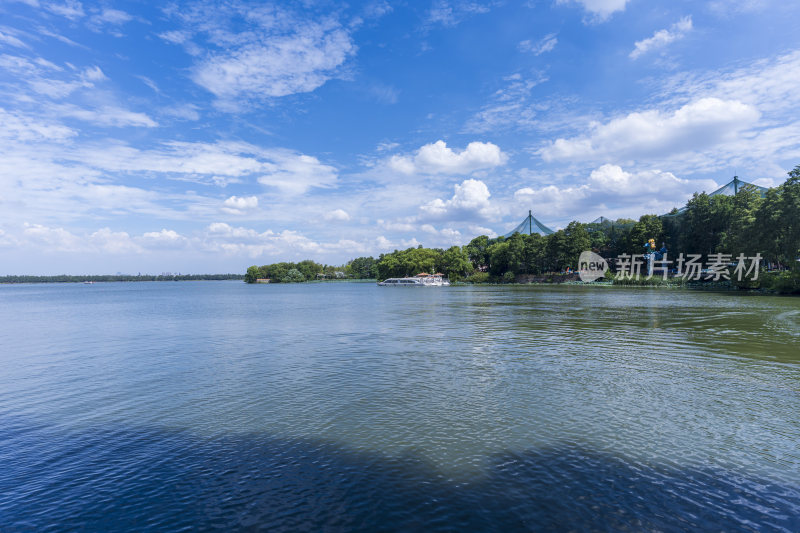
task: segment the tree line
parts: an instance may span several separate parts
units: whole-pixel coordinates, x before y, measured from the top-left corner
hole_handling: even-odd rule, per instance
[[[293,283],[317,280],[350,278],[351,279],[368,279],[376,277],[371,269],[375,259],[371,258],[359,258],[351,261],[345,265],[324,265],[311,260],[304,260],[297,263],[289,262],[282,262],[259,266],[254,265],[248,268],[244,278],[247,283],[255,283],[259,280],[267,280],[271,283]]]
[[[761,255],[764,261],[795,272],[786,275],[800,283],[797,258],[800,251],[800,165],[797,165],[782,185],[769,189],[763,197],[758,190],[745,186],[734,196],[695,193],[683,210],[674,209],[666,217],[648,213],[637,220],[621,219],[591,223],[570,222],[567,227],[547,236],[516,233],[508,238],[479,236],[464,246],[454,246],[446,249],[418,247],[381,254],[378,258],[360,257],[340,267],[328,267],[309,261],[249,267],[245,280],[253,282],[258,276],[280,281],[301,281],[318,278],[317,274],[332,269],[349,278],[363,279],[413,276],[421,272],[446,274],[451,281],[494,282],[513,281],[519,274],[543,274],[576,269],[580,252],[591,250],[611,260],[622,254],[641,255],[648,239],[654,239],[660,248],[663,242],[674,258],[678,253],[707,255],[715,253]]]

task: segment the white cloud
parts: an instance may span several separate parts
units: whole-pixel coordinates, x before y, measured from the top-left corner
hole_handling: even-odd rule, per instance
[[[701,190],[711,191],[718,186],[712,180],[696,181],[678,178],[673,173],[656,170],[629,172],[617,165],[605,164],[593,170],[584,183],[565,186],[549,185],[539,188],[525,187],[514,192],[514,198],[521,209],[532,209],[537,216],[552,217],[565,221],[577,219],[587,222],[601,215],[611,218],[639,216],[644,213],[660,214],[682,205],[695,192]]]
[[[329,187],[335,184],[337,177],[335,169],[303,154],[284,149],[265,149],[242,143],[167,143],[146,149],[137,149],[121,142],[76,140],[76,132],[63,126],[34,119],[21,113],[8,113],[0,108],[0,224],[31,216],[39,222],[57,225],[69,220],[128,215],[145,216],[149,219],[186,220],[206,220],[224,209],[234,209],[246,215],[244,208],[255,204],[254,196],[230,200],[227,206],[218,198],[202,196],[193,191],[177,192],[173,180],[189,181],[210,186],[223,186],[231,183],[264,181],[277,187],[270,192],[273,202],[280,202],[289,194],[297,194],[316,186]],[[120,185],[122,181],[138,184],[134,186]]]
[[[139,79],[152,90],[156,93],[161,94],[161,91],[157,84],[151,79],[146,76],[140,75],[135,75],[135,77]]]
[[[332,78],[340,75],[340,69],[357,50],[348,30],[333,18],[309,19],[308,15],[295,12],[287,5],[253,7],[238,4],[214,5],[200,4],[176,15],[187,25],[183,29],[159,34],[162,39],[189,47],[202,46],[202,38],[207,41],[205,55],[187,48],[192,54],[202,57],[192,70],[191,76],[194,81],[218,97],[218,107],[225,109],[237,109],[252,103],[299,93],[311,92]],[[243,27],[241,20],[251,23]]]
[[[588,20],[601,22],[606,20],[615,12],[624,10],[629,0],[557,0],[557,4],[564,4],[577,3],[581,5],[586,12],[592,17]]]
[[[319,260],[320,256],[352,257],[376,252],[376,242],[371,238],[362,240],[344,239],[328,242],[318,242],[298,232],[287,230],[276,232],[270,230],[260,231],[250,228],[215,222],[187,236],[169,229],[147,232],[137,236],[105,227],[95,231],[73,232],[62,227],[28,223],[17,227],[10,233],[0,228],[0,246],[12,246],[23,253],[58,254],[59,260],[66,260],[69,253],[72,258],[81,258],[87,266],[93,261],[111,256],[125,257],[129,265],[151,263],[157,257],[160,265],[165,259],[172,261],[179,257],[191,257],[193,261],[215,261],[219,258],[263,258],[258,261],[269,262],[279,259],[295,261],[310,258]],[[419,245],[416,239],[406,240],[400,239],[399,244],[405,247]],[[443,229],[439,234],[445,238],[452,234]]]
[[[722,17],[727,18],[735,15],[741,13],[762,11],[768,7],[771,2],[770,0],[714,0],[706,4],[709,10]],[[780,4],[786,5],[782,1]]]
[[[389,251],[397,248],[397,244],[388,239],[384,236],[381,235],[375,239],[375,243],[378,249],[382,251]]]
[[[489,228],[473,224],[468,226],[468,229],[471,235],[485,235],[493,238],[497,236],[497,233],[493,230]]]
[[[647,168],[668,168],[672,171],[689,174],[718,172],[722,169],[755,179],[767,175],[785,175],[787,163],[800,158],[800,126],[795,119],[800,111],[800,95],[796,80],[800,78],[800,49],[787,53],[723,69],[681,72],[664,79],[654,80],[652,88],[655,102],[650,108],[609,118],[589,117],[585,119],[566,113],[571,119],[553,132],[553,138],[561,138],[544,146],[537,152],[549,161],[588,161],[599,164],[611,161],[628,164],[633,160]],[[545,125],[537,122],[537,129]]]
[[[224,188],[231,184],[242,183],[243,181],[242,179],[235,177],[227,176],[223,176],[213,175],[210,179],[213,184],[220,187]]]
[[[91,253],[108,253],[112,254],[137,253],[142,251],[141,247],[133,241],[127,232],[115,232],[108,228],[102,228],[90,234],[82,236],[77,235],[61,227],[49,227],[44,225],[24,223],[20,245],[37,248],[46,252]]]
[[[97,89],[97,84],[108,79],[98,66],[79,68],[67,63],[69,69],[65,69],[43,58],[24,58],[5,54],[0,56],[0,68],[9,71],[14,82],[0,88],[0,94],[8,100],[29,104],[32,111],[50,120],[54,118],[74,118],[101,126],[126,127],[154,127],[158,124],[145,113],[132,111],[114,103],[115,99],[109,92]],[[85,101],[90,102],[89,107],[82,107],[72,103],[63,103],[57,102],[82,90],[77,96],[85,96]],[[32,98],[31,91],[50,98]]]
[[[548,80],[543,74],[532,77],[523,77],[519,72],[503,78],[503,86],[497,90],[488,98],[489,102],[477,113],[467,121],[464,127],[464,131],[470,133],[477,133],[496,132],[504,128],[529,129],[538,124],[535,119],[537,112],[546,108],[539,102],[535,102],[531,95],[534,87]]]
[[[797,80],[800,76],[800,49],[779,56],[755,61],[748,65],[732,70],[715,70],[698,73],[694,72],[680,74],[664,81],[662,86],[662,97],[680,101],[707,96],[715,96],[721,99],[737,100],[756,107],[763,112],[775,113],[774,119],[791,115],[791,110],[800,107],[800,93],[797,89]]]
[[[377,145],[376,150],[378,152],[385,152],[393,150],[398,147],[399,147],[399,143],[395,142],[382,142]]]
[[[56,104],[49,108],[62,117],[66,117],[78,119],[86,122],[101,126],[126,127],[126,126],[141,127],[155,127],[159,124],[144,113],[132,111],[121,107],[109,105],[104,105],[93,108],[84,108],[71,104]]]
[[[393,11],[393,7],[387,2],[383,0],[368,2],[363,8],[364,17],[371,19],[375,19],[380,18]]]
[[[461,233],[457,230],[448,227],[439,229],[430,224],[424,224],[419,228],[424,232],[437,237],[444,238],[444,241],[453,244],[459,241],[461,237]]]
[[[224,200],[222,210],[231,214],[242,214],[246,211],[254,209],[258,206],[258,199],[256,196],[244,197],[232,196]]]
[[[224,205],[231,208],[244,210],[245,209],[251,209],[257,207],[258,203],[258,198],[255,196],[243,197],[232,196],[225,200]]]
[[[47,96],[53,99],[61,99],[67,97],[76,90],[80,88],[88,88],[92,85],[82,81],[72,81],[68,82],[59,80],[45,79],[30,79],[27,83],[33,91],[41,95]]]
[[[0,31],[0,43],[4,43],[13,46],[21,48],[30,48],[28,45],[12,35]]]
[[[440,24],[449,27],[455,26],[468,16],[475,14],[482,14],[490,11],[490,4],[484,4],[477,2],[463,1],[451,2],[447,0],[435,0],[427,15],[426,25]]]
[[[15,141],[26,142],[48,140],[63,140],[77,135],[76,131],[63,125],[47,121],[43,121],[20,113],[8,112],[0,107],[0,139],[4,139],[6,142]]]
[[[200,119],[200,114],[196,105],[186,103],[188,104],[181,104],[168,107],[161,110],[164,114],[181,120],[196,121]]]
[[[60,41],[71,46],[74,46],[80,48],[87,49],[89,48],[57,33],[53,32],[42,26],[37,28],[38,33],[42,35],[50,37]]]
[[[109,79],[106,76],[98,66],[92,66],[94,67],[84,69],[82,76],[86,79],[93,82],[102,81]]]
[[[115,232],[108,228],[103,228],[89,235],[88,244],[101,252],[115,254],[138,253],[142,251],[140,247],[132,241],[130,235],[126,232]]]
[[[240,97],[259,99],[313,91],[333,76],[335,71],[355,49],[348,34],[342,30],[326,33],[318,29],[318,34],[310,37],[300,36],[286,38],[267,43],[247,46],[229,53],[212,57],[198,67],[193,76],[194,81],[219,97],[229,99]]]
[[[63,73],[64,69],[42,58],[30,59],[7,55],[1,55],[0,60],[0,66],[16,74],[19,81],[25,84],[39,94],[45,95],[55,99],[64,98],[80,88],[89,89],[94,88],[96,82],[104,81],[108,79],[99,67],[95,66],[86,68],[76,73],[56,74]],[[52,75],[60,75],[63,79],[54,79]]]
[[[530,52],[537,56],[550,51],[554,49],[558,41],[555,32],[547,35],[534,44],[531,40],[525,40],[519,43],[520,50],[524,52]]]
[[[495,218],[498,211],[491,204],[489,199],[491,195],[487,186],[482,180],[468,179],[454,186],[454,195],[449,200],[436,199],[420,207],[421,219],[444,220],[491,220]]]
[[[753,126],[761,115],[755,107],[735,100],[723,100],[716,98],[702,98],[671,112],[652,110],[631,113],[603,124],[593,123],[589,125],[590,134],[568,139],[560,138],[541,149],[539,153],[545,161],[606,159],[612,156],[636,158],[677,154],[706,149],[735,138],[741,131]]]
[[[335,209],[325,213],[324,218],[327,221],[349,221],[351,217],[345,210],[341,209]]]
[[[673,42],[686,36],[692,29],[692,18],[689,16],[683,18],[668,29],[657,30],[651,37],[636,42],[634,50],[628,55],[632,59],[636,59],[642,55],[654,50],[662,48]]]
[[[334,249],[347,246],[352,246],[352,241],[342,241],[325,245],[316,242],[295,231],[285,230],[278,233],[268,230],[260,232],[250,228],[234,227],[224,223],[219,222],[208,225],[202,237],[202,249],[207,252],[222,252],[228,254],[256,257],[266,254],[277,255],[288,259],[311,253],[319,253],[328,249]]]
[[[147,249],[179,249],[185,247],[189,241],[186,238],[173,230],[168,230],[165,228],[157,232],[146,232],[141,237],[137,238],[137,242]]]
[[[121,10],[105,7],[99,14],[92,16],[92,21],[95,23],[104,23],[116,25],[123,24],[133,19],[133,16],[128,13]]]
[[[451,228],[442,228],[439,233],[446,238],[449,239],[455,243],[460,240],[461,234],[459,231]]]
[[[41,72],[48,70],[56,71],[64,70],[52,63],[41,58],[32,60],[18,56],[6,54],[0,54],[0,67],[18,75],[28,75]]]
[[[16,244],[32,249],[47,252],[61,252],[85,254],[141,254],[151,250],[180,250],[190,244],[190,240],[172,230],[163,229],[157,232],[148,232],[137,237],[133,237],[125,231],[115,231],[107,227],[81,235],[71,232],[61,227],[51,227],[40,224],[25,223],[22,227],[21,239],[16,239]]]
[[[122,144],[100,148],[90,147],[79,150],[76,157],[90,165],[110,171],[146,172],[190,179],[218,182],[222,176],[225,185],[228,178],[257,177],[258,183],[277,188],[285,193],[300,194],[313,187],[331,187],[336,184],[337,173],[334,167],[321,163],[317,158],[285,149],[264,149],[245,143],[224,142],[212,143],[194,143],[173,141],[151,150],[138,150]]]
[[[328,188],[336,184],[337,174],[335,167],[323,164],[315,157],[284,150],[274,150],[270,155],[274,162],[266,166],[264,174],[258,178],[259,183],[277,188],[286,193],[293,194],[302,194],[312,187]]]
[[[376,221],[379,226],[390,231],[403,232],[409,232],[414,231],[418,228],[412,223],[413,221],[413,217],[411,220],[401,221],[391,221],[380,219]]]
[[[81,2],[73,0],[66,0],[65,2],[60,4],[56,3],[49,3],[45,4],[46,8],[53,13],[67,18],[71,20],[77,20],[85,15]]]
[[[427,174],[453,174],[470,173],[478,170],[492,168],[505,164],[508,159],[507,155],[496,145],[490,142],[470,142],[462,152],[457,152],[448,147],[444,141],[439,140],[435,143],[424,145],[412,156],[393,155],[388,161],[388,165],[391,169],[406,174],[420,173]]]
[[[82,245],[81,239],[63,228],[53,228],[38,224],[33,224],[25,223],[23,233],[23,244],[32,244],[43,248],[49,251],[77,251]]]
[[[174,30],[157,34],[160,38],[170,43],[175,44],[182,44],[186,42],[190,39],[192,34],[188,31],[178,30]]]

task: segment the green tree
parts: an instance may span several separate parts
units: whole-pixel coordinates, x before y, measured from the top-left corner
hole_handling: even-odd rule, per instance
[[[471,261],[475,268],[487,267],[489,264],[489,254],[488,250],[490,245],[488,236],[483,235],[472,239],[469,244],[465,246],[465,250],[470,261]]]
[[[508,245],[507,254],[507,270],[515,274],[527,273],[526,249],[525,235],[518,233],[512,235],[505,241]]]
[[[271,279],[272,282],[281,282],[289,270],[295,267],[294,263],[281,262],[263,266],[262,265],[261,270],[265,277]]]
[[[487,249],[489,256],[489,264],[488,262],[489,273],[495,276],[499,277],[509,270],[509,243],[501,240],[494,243]]]
[[[547,238],[537,233],[524,236],[525,247],[524,245],[524,273],[533,274],[540,274],[546,270],[546,254]]]
[[[759,250],[756,222],[757,213],[762,203],[762,199],[760,193],[752,189],[743,188],[734,196],[732,208],[728,226],[721,236],[719,252],[735,255],[742,253],[752,256]]]
[[[259,279],[261,275],[261,272],[258,266],[253,265],[253,266],[248,267],[244,280],[247,283],[255,283],[257,279]]]
[[[286,273],[281,279],[281,282],[286,283],[294,283],[307,281],[302,272],[296,268],[290,268]]]
[[[768,192],[766,197],[757,216],[757,223],[761,224],[761,237],[765,251],[784,265],[797,269],[798,265],[796,260],[800,251],[800,164],[789,173],[789,178],[781,185],[775,189]]]
[[[796,269],[800,266],[796,260],[800,251],[800,165],[799,165],[789,172],[789,179],[780,187],[781,191],[781,227],[783,230],[782,248],[784,259]]]
[[[565,231],[561,229],[548,236],[547,240],[545,253],[546,257],[546,271],[559,271],[567,267],[567,251],[566,253],[567,241]]]
[[[601,230],[594,230],[589,232],[590,242],[591,249],[597,252],[604,250],[608,245],[610,240],[608,236],[605,231]]]
[[[628,242],[627,251],[632,254],[640,254],[644,253],[644,246],[650,239],[654,239],[656,244],[656,249],[660,249],[663,239],[663,227],[661,217],[651,214],[641,216],[638,222],[634,224],[629,233],[627,238]]]
[[[578,260],[581,253],[591,248],[591,240],[584,224],[573,220],[564,230],[564,239],[561,252],[561,258],[562,264],[560,265],[562,270],[568,267],[576,269],[578,265]]]
[[[454,246],[444,251],[441,256],[441,262],[439,269],[452,281],[458,281],[470,274],[474,270],[472,265],[466,252],[463,248],[457,246]]]
[[[717,195],[712,197],[704,193],[694,195],[687,204],[687,210],[684,215],[684,230],[680,245],[681,251],[692,253],[708,254],[713,253],[718,249],[730,224],[733,207],[733,198],[725,195]]]
[[[356,279],[373,279],[378,277],[377,262],[373,257],[359,257],[349,262],[346,266],[346,270],[349,276]]]
[[[400,277],[403,275],[398,273],[401,267],[398,258],[398,253],[395,249],[395,252],[388,254],[381,254],[377,264],[378,279],[382,280],[393,277]]]
[[[323,265],[317,263],[311,260],[305,260],[298,263],[295,267],[304,277],[305,280],[311,280],[316,279],[317,275],[323,272]]]

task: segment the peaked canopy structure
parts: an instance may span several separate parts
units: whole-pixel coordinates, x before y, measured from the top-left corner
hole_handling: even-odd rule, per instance
[[[759,193],[763,197],[764,197],[768,189],[765,187],[760,186],[740,180],[738,176],[734,176],[733,180],[714,191],[708,194],[709,196],[724,195],[729,196],[733,196],[744,190],[753,190]]]
[[[740,180],[737,175],[732,180],[723,186],[708,194],[711,197],[719,195],[734,196],[741,191],[752,190],[758,193],[763,198],[768,190],[766,187],[759,186],[751,183]],[[679,208],[675,213],[660,215],[663,217],[668,216],[668,217],[681,215],[687,210],[686,206]]]
[[[531,211],[529,209],[529,215],[516,227],[511,231],[503,236],[504,238],[508,238],[516,233],[527,234],[529,235],[535,233],[543,235],[549,235],[555,232],[546,226],[533,216]]]

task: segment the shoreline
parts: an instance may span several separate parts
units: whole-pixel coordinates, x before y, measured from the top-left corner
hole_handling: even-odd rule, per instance
[[[548,279],[552,276],[537,276],[533,281],[493,282],[488,281],[482,282],[460,281],[452,282],[452,286],[482,286],[495,287],[504,286],[508,287],[537,286],[545,287],[554,286],[569,286],[638,289],[654,289],[686,290],[710,292],[728,292],[744,294],[776,296],[800,296],[800,291],[794,290],[783,291],[776,289],[760,287],[739,287],[728,281],[702,281],[644,280],[632,282],[618,282],[614,280],[601,280],[586,282],[559,274],[554,274],[558,279]],[[131,277],[121,276],[64,276],[72,279],[55,279],[63,276],[8,276],[0,277],[0,285],[81,284],[162,282],[185,281],[243,281],[244,275],[186,275],[182,276],[135,276]],[[254,285],[282,285],[305,284],[348,283],[364,284],[377,283],[378,279],[339,279],[337,280],[313,280],[291,283],[262,283]],[[11,281],[7,278],[20,278]]]
[[[42,276],[30,275],[16,275],[0,276],[0,285],[56,283],[83,283],[132,282],[191,281],[210,281],[243,280],[245,275],[237,274],[190,274],[161,276],[163,275],[65,275]]]
[[[585,282],[578,280],[571,280],[567,281],[540,281],[503,283],[499,282],[455,282],[455,286],[465,286],[469,285],[478,286],[482,285],[491,286],[557,286],[608,287],[631,289],[659,289],[713,292],[733,292],[743,294],[792,296],[800,296],[800,292],[794,291],[781,291],[776,289],[757,287],[739,287],[727,281],[722,282],[706,281],[678,282],[662,281],[629,283],[610,281],[599,281]]]

